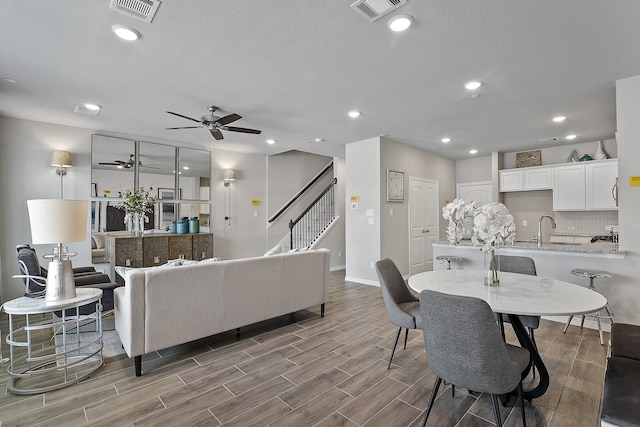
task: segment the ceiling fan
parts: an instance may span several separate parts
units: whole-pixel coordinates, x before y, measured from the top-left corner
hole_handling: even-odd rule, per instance
[[[130,157],[128,161],[119,160],[115,160],[112,162],[99,162],[99,165],[115,166],[119,169],[127,169],[132,168],[135,164],[135,155],[130,153]],[[143,165],[141,160],[138,163],[139,167],[144,167],[152,169],[160,169],[159,167],[149,166]]]
[[[214,114],[218,107],[214,106],[207,106],[210,114],[201,116],[200,120],[189,117],[184,115],[169,111],[165,111],[170,114],[190,120],[201,124],[197,126],[176,127],[166,128],[168,130],[198,128],[203,127],[208,129],[213,137],[217,140],[222,140],[224,137],[220,130],[253,134],[261,134],[260,130],[237,127],[227,125],[242,118],[240,115],[233,113],[220,118]]]

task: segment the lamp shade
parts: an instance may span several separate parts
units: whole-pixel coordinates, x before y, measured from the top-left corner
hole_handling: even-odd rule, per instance
[[[223,180],[228,181],[233,181],[236,179],[235,174],[236,176],[236,172],[235,169],[225,169],[224,171]]]
[[[54,150],[53,152],[51,165],[61,167],[72,167],[70,152],[58,150]]]
[[[56,244],[68,242],[77,242],[87,240],[88,201],[82,200],[47,199],[27,200],[29,214],[32,238],[32,244]]]

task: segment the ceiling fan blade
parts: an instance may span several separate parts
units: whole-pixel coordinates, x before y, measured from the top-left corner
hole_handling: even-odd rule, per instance
[[[222,126],[221,129],[229,131],[246,133],[255,134],[261,134],[261,130],[250,129],[246,128],[237,127],[229,126]]]
[[[188,126],[186,127],[174,127],[164,128],[167,130],[186,129],[201,128],[205,126]]]
[[[169,111],[166,111],[167,113],[180,117],[200,123],[202,121],[190,117],[184,116],[184,115]]]
[[[223,138],[223,134],[217,129],[210,129],[210,132],[213,137],[217,140],[222,140]]]
[[[233,122],[238,120],[242,118],[240,115],[234,113],[229,115],[228,115],[221,118],[217,120],[216,121],[215,123],[222,126]]]
[[[120,163],[116,163],[102,162],[97,163],[100,165],[111,165],[116,166],[122,164]]]

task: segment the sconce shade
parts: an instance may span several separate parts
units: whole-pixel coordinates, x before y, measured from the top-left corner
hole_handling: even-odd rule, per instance
[[[51,165],[59,167],[71,167],[72,165],[70,152],[58,150],[54,150],[53,152]]]
[[[236,173],[235,169],[225,169],[224,171],[223,180],[226,181],[234,181],[236,178]]]
[[[87,240],[87,226],[89,202],[84,200],[45,199],[27,200],[30,221],[32,240],[32,244],[56,244],[70,242],[78,242]]]

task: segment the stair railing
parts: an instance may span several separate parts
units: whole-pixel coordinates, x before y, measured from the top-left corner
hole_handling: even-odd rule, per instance
[[[335,216],[335,190],[338,178],[334,178],[333,180],[311,204],[294,220],[290,220],[289,224],[290,236],[290,249],[310,247],[314,242],[331,223]]]

